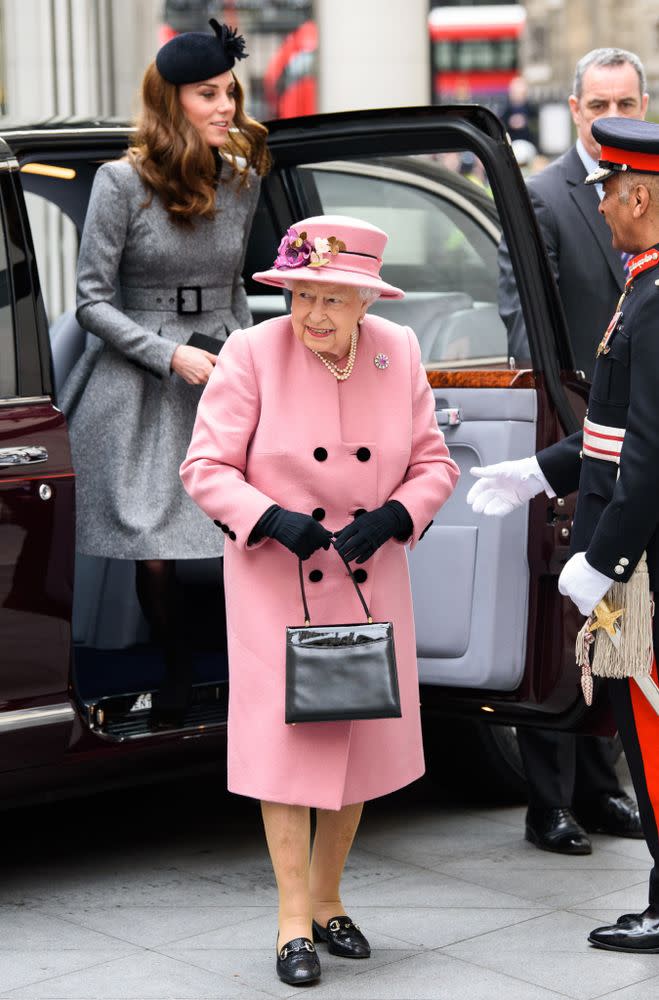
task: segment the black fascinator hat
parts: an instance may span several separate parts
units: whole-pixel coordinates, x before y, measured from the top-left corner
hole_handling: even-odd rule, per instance
[[[226,24],[220,24],[213,18],[209,22],[214,34],[199,32],[187,32],[176,36],[164,45],[157,53],[155,62],[160,75],[169,83],[177,85],[199,82],[220,75],[233,68],[236,60],[241,60],[247,57],[244,38]]]

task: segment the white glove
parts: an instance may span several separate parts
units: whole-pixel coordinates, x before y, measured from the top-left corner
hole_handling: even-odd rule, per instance
[[[584,551],[572,556],[565,565],[559,577],[558,588],[561,594],[570,598],[584,616],[589,616],[597,604],[607,593],[614,581],[597,570],[588,563]]]
[[[525,503],[543,490],[551,497],[556,495],[547,481],[535,456],[513,461],[505,461],[485,467],[472,467],[469,472],[477,478],[477,482],[470,489],[466,499],[475,512],[493,516],[503,517]]]

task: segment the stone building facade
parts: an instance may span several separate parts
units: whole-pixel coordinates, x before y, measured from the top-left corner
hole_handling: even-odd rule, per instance
[[[655,0],[543,0],[524,0],[527,11],[527,27],[523,50],[523,67],[534,97],[540,101],[563,100],[571,93],[575,64],[580,57],[593,48],[613,45],[636,52],[644,63],[648,78],[648,88],[653,100],[650,109],[653,117],[659,120],[659,6]]]

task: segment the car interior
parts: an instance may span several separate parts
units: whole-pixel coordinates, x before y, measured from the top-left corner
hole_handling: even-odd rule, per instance
[[[406,290],[405,300],[375,302],[371,311],[414,329],[421,346],[422,360],[429,370],[509,368],[506,331],[497,309],[497,248],[501,232],[491,194],[444,166],[441,159],[410,157],[319,163],[297,168],[297,180],[310,214],[353,214],[381,226],[390,236],[382,277]],[[469,487],[468,467],[528,453],[535,441],[536,402],[533,390],[435,388],[437,415],[453,457],[463,472],[458,489],[410,560],[417,625],[421,678],[429,683],[512,691],[519,683],[524,667],[527,588],[526,518],[513,516],[498,524],[477,524],[463,499]],[[148,737],[151,697],[164,674],[160,654],[151,641],[135,595],[133,562],[76,555],[73,625],[74,655],[72,686],[93,727],[113,740]],[[80,327],[75,317],[75,272],[77,245],[97,165],[122,151],[101,148],[23,162],[22,174],[48,316],[56,394],[93,338]],[[226,719],[227,667],[220,559],[178,561],[177,573],[185,594],[184,616],[194,657],[194,696],[185,726],[211,725]],[[279,239],[267,200],[261,197],[245,264],[246,285],[255,323],[286,311],[285,297],[251,281],[249,274],[271,265]],[[489,589],[495,596],[473,611],[480,592]],[[454,424],[445,417],[452,411],[460,416]],[[507,586],[501,586],[502,565]]]

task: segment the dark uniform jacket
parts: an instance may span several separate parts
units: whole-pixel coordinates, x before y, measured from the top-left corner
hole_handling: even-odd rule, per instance
[[[609,351],[597,357],[588,406],[588,418],[595,423],[626,430],[620,458],[619,473],[617,464],[581,455],[583,432],[578,432],[539,453],[537,457],[544,475],[559,496],[579,490],[571,542],[571,552],[585,552],[587,561],[597,570],[619,582],[628,581],[643,552],[647,551],[651,588],[656,591],[659,581],[659,286],[659,266],[652,266],[635,277],[622,304],[619,318],[608,342]],[[659,637],[655,617],[655,644]]]

